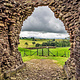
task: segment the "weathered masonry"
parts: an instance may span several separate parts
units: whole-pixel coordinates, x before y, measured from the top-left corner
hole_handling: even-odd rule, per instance
[[[43,6],[49,6],[49,7],[54,13],[56,18],[58,18],[64,23],[65,27],[70,36],[71,48],[71,53],[70,57],[65,63],[64,69],[67,76],[68,80],[71,78],[73,80],[80,80],[80,0],[0,0],[0,80],[3,79],[4,76],[5,78],[15,73],[15,71],[23,69],[25,66],[25,65],[22,60],[20,52],[18,50],[19,39],[19,35],[21,30],[21,26],[22,26],[24,20],[28,18],[27,17],[31,15],[34,10],[34,7]]]

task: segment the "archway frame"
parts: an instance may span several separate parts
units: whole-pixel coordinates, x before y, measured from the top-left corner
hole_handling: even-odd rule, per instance
[[[19,35],[21,30],[21,26],[22,26],[24,20],[28,18],[27,17],[31,15],[34,10],[34,7],[43,6],[48,6],[54,13],[56,18],[59,18],[64,24],[65,28],[69,34],[70,35],[71,49],[71,53],[70,57],[65,64],[64,69],[66,73],[68,79],[70,78],[74,79],[73,78],[76,80],[79,80],[80,78],[80,34],[79,36],[80,32],[80,1],[78,0],[22,0],[24,1],[20,0],[14,0],[16,1],[12,0],[1,0],[0,3],[0,62],[1,60],[0,65],[0,75],[1,73],[0,78],[1,78],[3,73],[7,72],[5,71],[10,71],[14,69],[19,68],[19,66],[24,65],[23,61],[22,60],[20,52],[18,50],[19,39]]]

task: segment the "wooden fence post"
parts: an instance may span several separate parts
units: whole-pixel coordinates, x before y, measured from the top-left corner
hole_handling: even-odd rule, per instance
[[[49,47],[48,49],[48,57],[49,55]]]
[[[42,49],[42,57],[43,55],[43,47]]]
[[[24,57],[25,55],[25,50],[24,52]]]
[[[65,56],[66,58],[66,51],[64,51]]]
[[[38,47],[37,49],[37,57],[38,55]]]
[[[30,57],[31,55],[31,48],[30,50]]]

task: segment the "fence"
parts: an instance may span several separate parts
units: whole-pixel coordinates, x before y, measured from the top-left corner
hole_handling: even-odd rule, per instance
[[[41,56],[56,56],[65,57],[69,57],[70,55],[70,51],[62,51],[64,52],[57,51],[53,52],[51,48],[45,48],[37,49],[39,48],[35,49],[30,49],[29,52],[25,51],[23,52],[23,56],[30,56],[34,55]]]

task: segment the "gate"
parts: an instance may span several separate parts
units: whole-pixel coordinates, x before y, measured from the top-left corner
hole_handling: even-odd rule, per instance
[[[57,56],[64,57],[70,57],[70,52],[68,51],[69,52],[63,51],[64,52],[56,51],[54,53],[53,48],[45,47],[47,48],[41,48],[33,49],[29,49],[29,52],[25,51],[23,52],[23,56],[33,56],[31,55],[40,56],[54,56],[59,57]]]

